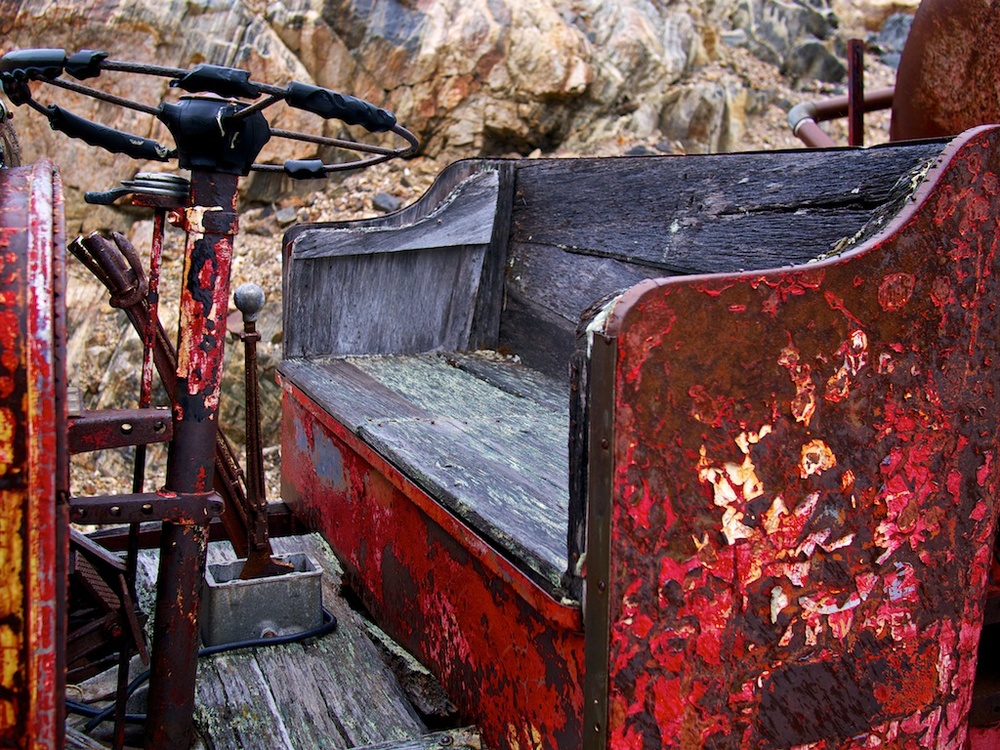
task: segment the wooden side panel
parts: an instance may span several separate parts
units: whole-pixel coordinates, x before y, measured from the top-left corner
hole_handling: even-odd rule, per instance
[[[57,489],[66,489],[58,461],[68,459],[62,441],[66,421],[57,394],[57,373],[60,363],[58,330],[62,321],[55,312],[61,276],[61,192],[51,163],[40,163],[31,168],[0,170],[0,572],[4,581],[0,603],[0,746],[18,748],[56,748],[62,744],[62,665],[59,658],[60,604],[66,592],[59,579],[65,570],[59,525],[66,522],[57,511]]]
[[[1000,488],[997,395],[1000,390],[1000,274],[1000,130],[982,128],[957,140],[889,229],[843,257],[788,271],[646,282],[619,301],[605,330],[618,347],[609,464],[614,487],[608,568],[588,558],[591,576],[608,575],[610,609],[608,734],[610,747],[961,748],[964,744]]]
[[[287,237],[284,277],[284,352],[286,357],[356,354],[403,354],[442,349],[457,350],[494,339],[500,291],[495,284],[482,289],[481,277],[496,277],[495,243],[506,239],[495,220],[499,208],[509,205],[509,196],[501,197],[501,185],[509,193],[509,179],[500,179],[505,171],[484,161],[476,165],[458,164],[449,176],[418,203],[383,220],[301,227]]]

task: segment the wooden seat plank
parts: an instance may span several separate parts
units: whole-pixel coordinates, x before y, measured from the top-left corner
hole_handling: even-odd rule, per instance
[[[568,397],[560,394],[566,387],[513,361],[505,361],[489,354],[456,356],[432,354],[401,357],[355,357],[335,359],[285,361],[281,371],[328,412],[411,477],[412,481],[484,536],[492,545],[519,564],[545,589],[559,594],[568,563],[566,520],[568,513]]]

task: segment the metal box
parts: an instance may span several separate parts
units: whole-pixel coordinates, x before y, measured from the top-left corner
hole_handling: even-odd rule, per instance
[[[306,553],[294,553],[275,557],[293,565],[293,571],[279,575],[245,580],[238,579],[246,560],[242,559],[227,563],[207,565],[202,599],[201,634],[204,645],[210,646],[265,637],[290,634],[316,627],[322,623],[322,605],[321,570]]]

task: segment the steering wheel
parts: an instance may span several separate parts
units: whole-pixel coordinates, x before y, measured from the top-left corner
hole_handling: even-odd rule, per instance
[[[413,155],[419,146],[416,136],[398,124],[393,114],[368,102],[321,87],[294,81],[283,87],[250,80],[248,70],[202,63],[189,70],[110,59],[104,51],[84,50],[68,55],[62,49],[26,49],[12,51],[0,57],[0,86],[14,105],[27,105],[45,115],[53,129],[113,153],[121,153],[138,160],[165,161],[176,159],[181,168],[245,175],[251,171],[283,172],[293,179],[318,179],[336,171],[360,169],[391,159]],[[175,142],[174,148],[88,120],[56,105],[43,105],[34,99],[28,81],[39,81],[156,117],[165,124]],[[373,133],[392,132],[406,143],[396,148],[271,128],[263,114],[265,109],[279,102],[330,119],[361,126]],[[169,77],[171,86],[189,92],[176,103],[163,102],[154,107],[114,95],[67,79],[64,74],[80,81],[98,77],[104,71]],[[281,165],[254,163],[262,148],[273,136],[351,150],[364,154],[362,158],[344,163],[324,163],[320,160],[290,160]]]

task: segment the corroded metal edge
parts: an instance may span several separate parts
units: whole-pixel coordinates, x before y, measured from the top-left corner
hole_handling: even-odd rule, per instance
[[[584,716],[582,745],[585,750],[600,750],[607,747],[610,611],[611,556],[612,552],[611,522],[614,470],[614,403],[613,394],[616,360],[616,340],[592,331],[590,335],[589,386],[589,443],[587,497],[587,545],[585,563],[584,625],[586,634],[584,653]]]
[[[8,575],[0,643],[4,691],[0,715],[0,739],[17,747],[55,748],[61,745],[63,733],[61,636],[65,633],[58,604],[65,596],[65,560],[61,529],[66,517],[57,493],[65,493],[65,440],[65,385],[58,371],[63,362],[63,318],[57,313],[64,282],[62,272],[62,195],[59,179],[51,162],[40,162],[31,167],[0,171],[0,374],[0,495],[3,499],[1,553]]]

